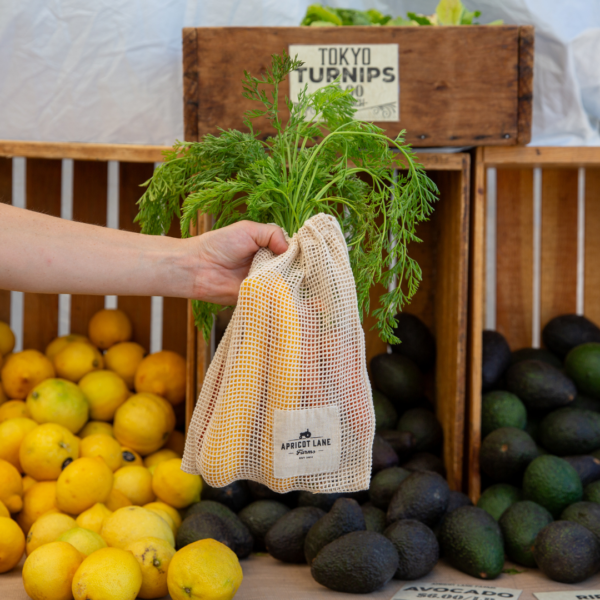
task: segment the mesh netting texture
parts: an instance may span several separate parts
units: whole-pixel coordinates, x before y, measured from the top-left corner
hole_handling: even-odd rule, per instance
[[[222,487],[236,480],[245,479],[259,482],[280,493],[296,490],[316,492],[351,492],[369,488],[375,420],[371,392],[366,365],[364,335],[359,316],[355,284],[345,240],[337,221],[329,215],[319,214],[309,219],[290,241],[288,250],[278,257],[266,248],[256,254],[248,276],[241,285],[237,307],[209,368],[189,427],[182,467],[184,471],[200,475],[212,487]]]

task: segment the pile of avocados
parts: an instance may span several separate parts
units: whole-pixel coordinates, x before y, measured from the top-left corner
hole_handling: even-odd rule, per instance
[[[392,348],[392,353],[376,356],[370,364],[376,420],[376,434],[373,447],[372,479],[369,490],[356,493],[313,494],[305,491],[279,494],[256,482],[237,481],[223,488],[203,487],[202,500],[188,509],[177,537],[177,548],[209,536],[227,545],[242,559],[252,552],[267,552],[276,559],[288,563],[307,563],[316,582],[336,591],[355,593],[370,593],[382,587],[393,578],[408,580],[423,577],[435,567],[441,552],[454,553],[463,550],[455,542],[456,536],[472,532],[472,523],[465,527],[452,516],[461,511],[473,511],[481,523],[482,536],[493,538],[497,524],[484,510],[475,508],[464,494],[449,490],[441,457],[443,434],[427,396],[435,361],[435,341],[429,330],[417,317],[404,313],[397,316],[396,336],[403,342]]]
[[[505,338],[497,331],[483,331],[482,398],[482,438],[480,462],[484,490],[477,504],[478,509],[490,518],[484,558],[483,545],[470,534],[471,545],[476,544],[482,553],[472,561],[474,571],[493,563],[500,572],[504,554],[515,563],[530,568],[538,568],[552,580],[567,583],[581,582],[600,571],[600,328],[584,316],[568,314],[556,317],[547,323],[542,332],[543,348],[525,348],[512,352]],[[456,552],[449,557],[455,566],[477,576],[458,562],[462,560]],[[443,535],[455,535],[455,529],[446,528]],[[446,521],[459,518],[457,510]],[[472,530],[466,521],[463,526]]]

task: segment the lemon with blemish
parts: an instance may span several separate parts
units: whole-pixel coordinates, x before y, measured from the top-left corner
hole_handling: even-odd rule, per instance
[[[140,466],[144,466],[143,460],[141,456],[136,452],[130,448],[122,447],[123,466],[134,466],[132,465]]]
[[[106,368],[118,374],[125,382],[129,389],[133,389],[135,374],[140,364],[147,353],[145,349],[140,345],[134,342],[122,342],[114,345],[106,351],[104,356]]]
[[[0,376],[6,395],[12,399],[25,399],[31,390],[46,379],[55,377],[55,371],[51,361],[43,354],[36,350],[24,350],[11,356],[10,360],[5,362],[0,372]]]
[[[151,599],[160,598],[168,594],[167,580],[167,576],[169,565],[175,553],[175,549],[162,539],[151,537],[146,537],[128,545],[125,549],[133,554],[140,566],[142,574],[142,585],[138,593],[138,597],[144,599]]]

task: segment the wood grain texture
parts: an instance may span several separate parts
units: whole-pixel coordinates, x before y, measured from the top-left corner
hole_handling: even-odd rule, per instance
[[[26,166],[26,205],[27,209],[59,217],[60,213],[61,193],[61,178],[62,162],[58,160],[34,159],[27,159]],[[58,330],[58,295],[52,294],[25,293],[24,298],[23,335],[23,348],[44,351],[49,342],[57,336]]]
[[[532,346],[533,264],[533,173],[531,169],[497,169],[497,198],[496,309],[496,329],[504,335],[512,349]]]
[[[171,148],[166,146],[148,146],[136,145],[80,143],[0,140],[0,157],[11,157],[16,156],[28,158],[40,158],[57,159],[68,158],[76,160],[92,160],[105,161],[112,160],[134,162],[159,162],[163,160],[163,152]]]
[[[0,158],[0,203],[12,204],[12,159]],[[0,290],[0,320],[9,323],[10,321],[10,290]]]
[[[242,118],[244,111],[255,107],[253,102],[241,97],[244,68],[257,76],[270,65],[270,56],[287,48],[291,44],[360,44],[397,43],[399,47],[400,75],[400,122],[377,122],[392,137],[407,129],[407,141],[416,146],[512,145],[517,142],[518,126],[518,92],[519,28],[515,26],[487,27],[460,27],[427,28],[399,27],[382,28],[364,27],[319,29],[304,27],[269,28],[263,27],[197,28],[199,82],[198,91],[198,135],[217,132],[217,127],[244,129]],[[281,86],[280,109],[285,110],[284,97],[289,94],[289,85],[285,81]],[[272,134],[272,130],[266,122],[260,120],[255,127],[264,134]]]
[[[497,147],[491,146],[483,148],[483,159],[486,166],[497,166],[521,168],[528,166],[534,166],[564,168],[583,167],[587,166],[596,167],[600,164],[600,147],[524,147],[520,146],[510,147]]]
[[[183,59],[183,100],[184,122],[184,135],[186,141],[197,141],[199,138],[198,132],[199,114],[199,74],[197,36],[198,38],[198,29],[194,28],[184,28],[182,33]]]
[[[137,202],[145,190],[139,186],[151,177],[155,166],[150,164],[123,162],[119,166],[119,222],[120,228],[128,231],[139,232],[140,228],[138,224],[133,222],[138,211]],[[128,315],[133,324],[133,340],[148,350],[150,346],[151,312],[151,298],[142,296],[118,296],[118,307]]]
[[[521,26],[519,29],[519,57],[518,70],[519,74],[518,95],[518,124],[517,143],[521,145],[529,144],[531,137],[533,94],[534,50],[534,26]]]
[[[600,164],[594,169],[586,169],[585,178],[585,245],[584,264],[585,268],[584,277],[584,314],[595,323],[600,324],[600,231]]]
[[[86,161],[76,160],[73,165],[73,220],[102,226],[106,226],[107,210],[107,186],[108,168],[106,162]],[[88,325],[91,318],[95,313],[104,308],[105,301],[104,296],[81,295],[71,295],[71,332],[88,336]]]
[[[542,237],[541,260],[541,305],[540,310],[542,329],[548,321],[558,315],[576,312],[577,256],[577,169],[549,169],[542,170]]]

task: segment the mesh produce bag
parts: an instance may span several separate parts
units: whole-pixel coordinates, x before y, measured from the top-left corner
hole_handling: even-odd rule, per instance
[[[188,432],[182,467],[185,471],[201,475],[210,486],[221,487],[241,478],[257,481],[280,493],[296,490],[316,492],[348,492],[366,489],[369,485],[375,420],[365,358],[364,334],[360,322],[354,277],[351,270],[345,238],[335,218],[321,213],[310,218],[293,237],[286,252],[278,257],[267,249],[260,249],[241,287],[237,307],[208,371]]]

